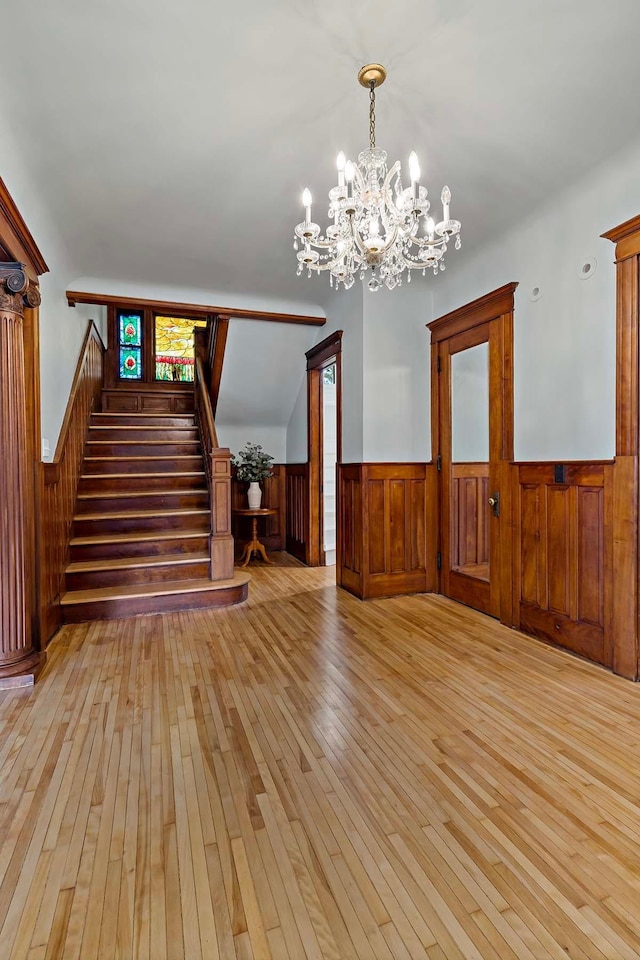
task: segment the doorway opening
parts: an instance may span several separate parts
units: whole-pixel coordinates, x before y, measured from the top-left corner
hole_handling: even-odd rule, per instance
[[[334,361],[322,369],[322,421],[323,425],[322,436],[322,502],[323,506],[322,543],[325,565],[336,565],[336,477],[337,455],[337,365]]]
[[[337,539],[337,507],[336,482],[337,464],[341,462],[341,345],[342,331],[337,331],[307,352],[309,495],[309,513],[308,536],[305,560],[309,566],[335,565],[337,561],[338,546]]]

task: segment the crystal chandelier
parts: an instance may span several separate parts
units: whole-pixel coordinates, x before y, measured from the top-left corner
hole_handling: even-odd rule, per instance
[[[342,283],[347,290],[354,284],[357,273],[363,281],[370,270],[369,291],[377,291],[383,283],[390,290],[401,284],[405,270],[410,283],[412,270],[433,269],[434,274],[445,269],[444,256],[449,242],[454,236],[456,250],[461,248],[460,222],[450,217],[451,192],[446,185],[441,192],[442,220],[436,223],[431,215],[427,189],[420,185],[420,168],[415,151],[409,157],[410,187],[403,187],[399,160],[387,169],[387,153],[375,145],[375,89],[386,80],[386,69],[379,64],[368,64],[359,71],[358,80],[369,92],[370,148],[359,153],[357,165],[347,160],[341,151],[337,159],[338,182],[329,192],[329,218],[333,220],[324,234],[311,217],[312,197],[306,188],[302,198],[306,218],[296,226],[293,247],[297,250],[298,274],[328,271],[331,285],[337,288]]]

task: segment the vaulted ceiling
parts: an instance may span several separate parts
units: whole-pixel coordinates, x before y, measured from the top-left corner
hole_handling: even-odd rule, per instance
[[[466,256],[489,234],[499,231],[637,135],[637,116],[639,0],[320,0],[179,0],[41,0],[35,3],[14,3],[3,10],[2,110],[33,178],[47,200],[80,274],[289,298],[317,303],[327,279],[297,279],[291,243],[292,227],[301,218],[300,193],[306,184],[320,201],[335,177],[334,158],[340,147],[354,157],[367,143],[367,94],[356,82],[357,69],[373,59],[385,63],[390,75],[378,98],[378,142],[395,160],[416,149],[432,199],[446,180],[454,193],[452,211],[463,223]],[[326,203],[318,202],[314,211],[324,221]]]

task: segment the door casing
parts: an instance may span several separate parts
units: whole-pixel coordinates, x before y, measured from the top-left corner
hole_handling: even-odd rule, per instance
[[[440,467],[438,474],[438,548],[441,559],[438,591],[498,618],[504,623],[513,624],[512,543],[513,535],[511,479],[513,452],[513,320],[515,283],[510,283],[430,323],[432,374],[432,457]],[[489,343],[489,407],[490,417],[489,440],[489,490],[500,492],[500,517],[490,517],[490,584],[450,570],[451,540],[450,505],[451,475],[451,422],[450,399],[451,355],[484,342]]]

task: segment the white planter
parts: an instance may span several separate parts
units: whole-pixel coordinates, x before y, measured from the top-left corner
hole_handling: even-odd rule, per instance
[[[248,501],[250,509],[260,509],[261,504],[262,492],[259,482],[250,482],[248,492]]]

